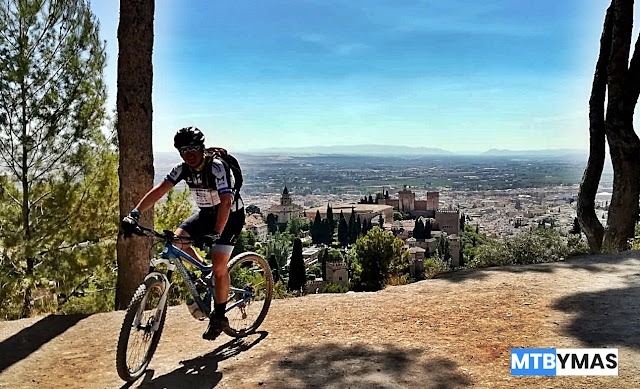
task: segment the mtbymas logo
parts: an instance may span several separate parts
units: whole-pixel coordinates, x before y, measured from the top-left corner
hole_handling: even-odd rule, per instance
[[[618,375],[618,349],[511,349],[511,375]]]

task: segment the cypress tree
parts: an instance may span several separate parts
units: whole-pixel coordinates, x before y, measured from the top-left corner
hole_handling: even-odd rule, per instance
[[[352,211],[348,224],[348,242],[350,243],[354,243],[355,241],[356,236],[355,229],[355,216],[353,210]]]
[[[329,244],[331,243],[333,235],[334,232],[336,227],[336,223],[334,219],[332,209],[330,205],[328,205],[327,208],[327,218],[328,224],[329,240]]]
[[[306,282],[306,271],[302,254],[302,241],[297,237],[294,241],[290,265],[290,271],[288,283],[288,289],[291,291],[297,290],[301,290],[304,286]]]
[[[432,232],[432,228],[431,221],[429,220],[427,220],[425,224],[424,235],[424,239],[429,239],[432,237],[431,232]]]
[[[318,209],[311,229],[312,240],[314,244],[322,243],[323,239],[324,226],[323,225],[321,216]]]
[[[273,277],[274,283],[279,281],[281,279],[279,266],[278,266],[275,254],[273,254],[269,256],[268,263],[271,269]]]
[[[338,241],[339,241],[341,245],[345,246],[348,244],[349,240],[349,228],[343,213],[341,210],[340,217],[338,227]]]
[[[329,255],[328,253],[329,251],[328,247],[326,250],[325,248],[321,254],[321,263],[322,277],[323,281],[327,281],[326,280],[327,263]]]

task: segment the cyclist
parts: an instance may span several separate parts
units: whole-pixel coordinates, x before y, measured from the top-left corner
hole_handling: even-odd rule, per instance
[[[213,157],[205,152],[204,135],[197,127],[186,127],[179,130],[174,137],[174,144],[184,161],[173,168],[163,181],[150,190],[122,222],[123,230],[132,231],[138,223],[140,214],[148,209],[181,180],[185,181],[190,190],[199,209],[179,226],[175,231],[175,236],[190,237],[198,247],[213,246],[212,252],[213,276],[215,280],[215,291],[216,299],[207,329],[203,335],[203,339],[214,340],[228,325],[228,320],[225,315],[226,302],[230,286],[230,281],[227,266],[232,251],[243,227],[245,218],[243,201],[234,189],[235,181],[233,173],[226,162],[221,159]],[[194,251],[190,244],[175,245],[202,263],[202,258]]]

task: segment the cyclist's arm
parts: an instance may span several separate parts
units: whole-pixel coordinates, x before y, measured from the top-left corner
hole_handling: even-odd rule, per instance
[[[150,190],[140,201],[136,207],[137,211],[143,212],[150,208],[167,193],[170,189],[174,187],[174,184],[167,180],[163,180],[163,181]]]
[[[221,202],[218,206],[216,223],[214,230],[215,233],[221,234],[228,220],[232,204],[233,194],[231,193],[225,193],[219,195]]]

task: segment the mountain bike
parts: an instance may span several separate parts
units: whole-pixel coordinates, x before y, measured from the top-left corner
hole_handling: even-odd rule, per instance
[[[176,269],[183,278],[192,297],[188,299],[189,309],[194,317],[202,321],[210,316],[215,296],[212,274],[212,265],[203,264],[175,246],[174,242],[192,243],[192,239],[175,236],[172,231],[165,230],[161,233],[152,229],[137,225],[134,234],[150,237],[158,242],[164,242],[164,248],[160,257],[151,260],[149,273],[134,294],[129,304],[119,336],[116,359],[117,372],[122,379],[129,382],[134,381],[144,373],[157,347],[165,321],[168,295],[173,275]],[[227,302],[226,315],[229,320],[229,327],[223,331],[228,335],[234,337],[244,337],[255,332],[266,316],[273,296],[273,281],[270,268],[264,258],[254,252],[246,252],[236,256],[230,260],[228,266],[231,282],[230,292]],[[189,272],[182,261],[192,264],[203,274],[198,278],[193,272]]]

